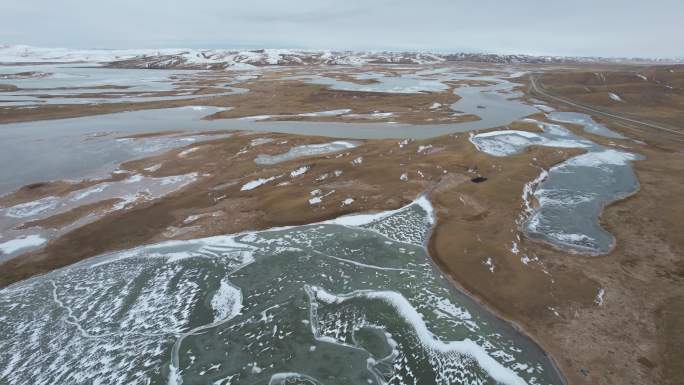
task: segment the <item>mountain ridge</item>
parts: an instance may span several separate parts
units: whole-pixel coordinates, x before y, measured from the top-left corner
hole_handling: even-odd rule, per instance
[[[350,51],[287,49],[256,49],[252,50],[222,49],[87,49],[45,48],[22,45],[0,45],[0,63],[72,63],[95,62],[118,68],[185,69],[233,69],[274,66],[397,64],[436,64],[446,62],[474,62],[508,64],[563,64],[586,63],[659,64],[674,64],[684,62],[682,58],[619,58],[556,56],[539,56],[522,54],[470,53],[463,52],[449,53],[436,53],[403,51]]]

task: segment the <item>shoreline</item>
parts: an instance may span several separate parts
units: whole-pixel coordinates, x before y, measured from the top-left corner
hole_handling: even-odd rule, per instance
[[[453,277],[451,272],[441,262],[438,257],[428,250],[428,254],[433,264],[447,279],[455,289],[467,296],[485,310],[501,321],[508,324],[515,330],[535,344],[549,359],[549,361],[552,365],[563,385],[569,385],[567,377],[558,362],[554,354],[548,349],[546,349],[542,340],[537,337],[526,329],[521,323],[514,319],[505,315],[500,311],[489,304],[481,297],[468,290]]]
[[[499,320],[509,325],[515,330],[534,344],[545,354],[555,371],[557,376],[561,381],[561,385],[569,385],[566,375],[559,365],[555,356],[550,350],[546,349],[542,341],[529,331],[518,321],[510,317],[504,315],[503,312],[488,303],[481,297],[468,290],[454,278],[450,270],[439,257],[436,249],[432,242],[432,235],[439,225],[439,216],[435,211],[434,216],[434,223],[429,229],[424,246],[426,253],[434,268],[445,276],[453,288],[469,298],[483,309]],[[436,182],[421,194],[426,196],[429,200],[430,195],[435,188],[440,184]],[[431,200],[431,204],[434,206]]]

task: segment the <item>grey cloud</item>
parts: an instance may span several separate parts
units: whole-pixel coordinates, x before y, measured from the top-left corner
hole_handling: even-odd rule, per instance
[[[13,2],[9,0],[0,6],[0,43],[25,44],[49,46],[122,48],[163,47],[254,47],[330,48],[335,49],[380,49],[438,51],[478,51],[514,53],[619,56],[684,56],[684,46],[681,42],[684,26],[680,19],[684,12],[684,3],[678,0],[656,0],[648,2],[630,2],[614,0],[579,0],[571,1],[549,0],[434,0],[418,1],[396,0],[301,0],[297,1],[255,0],[246,1],[220,0],[189,1],[185,0],[59,0],[25,0]]]

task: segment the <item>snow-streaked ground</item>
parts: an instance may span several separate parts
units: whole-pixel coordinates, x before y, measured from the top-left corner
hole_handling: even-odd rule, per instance
[[[76,228],[92,222],[109,213],[127,209],[143,202],[158,199],[182,188],[196,181],[199,177],[198,172],[181,175],[155,178],[141,175],[131,175],[123,180],[111,182],[104,182],[79,190],[74,191],[64,196],[50,196],[37,200],[25,202],[6,207],[0,207],[0,260],[8,259],[17,255],[40,247],[49,240],[64,234]],[[45,219],[56,215],[63,214],[83,206],[105,202],[115,200],[98,211],[85,212],[81,217],[62,227],[43,227],[36,225],[24,227],[24,224]]]

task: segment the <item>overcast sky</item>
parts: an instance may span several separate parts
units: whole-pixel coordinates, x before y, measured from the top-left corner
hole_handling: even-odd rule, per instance
[[[0,44],[25,44],[51,47],[96,48],[294,48],[449,51],[607,56],[684,57],[684,0],[429,0],[94,0],[1,0],[0,5]]]

